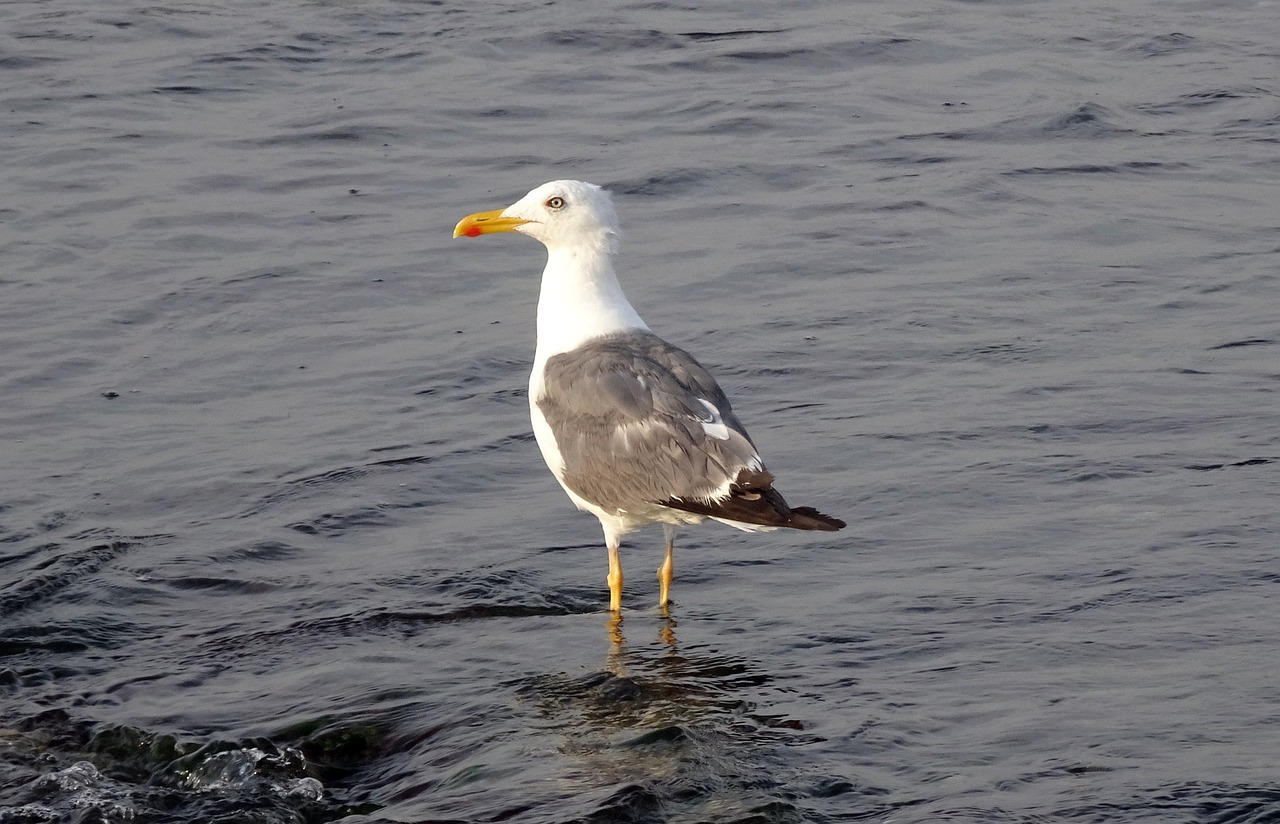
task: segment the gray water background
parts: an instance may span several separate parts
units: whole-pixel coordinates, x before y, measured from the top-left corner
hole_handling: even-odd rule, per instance
[[[14,2],[0,6],[0,821],[690,821],[695,822],[1280,821],[1279,536],[1280,532],[1280,6],[1270,2],[603,2]],[[717,374],[790,499],[848,519],[838,535],[748,535],[714,525],[682,535],[670,621],[655,610],[660,531],[638,532],[623,549],[628,578],[623,624],[609,626],[600,529],[565,500],[532,443],[525,396],[542,248],[518,236],[451,241],[460,216],[507,205],[539,182],[570,176],[612,188],[626,233],[618,268],[631,299],[657,332],[692,351]]]

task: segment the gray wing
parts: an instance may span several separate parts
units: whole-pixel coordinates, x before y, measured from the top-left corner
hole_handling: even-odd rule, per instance
[[[642,504],[670,504],[683,500],[707,503],[724,496],[727,488],[745,470],[764,470],[754,446],[714,378],[687,353],[646,332],[631,332],[597,339],[576,350],[551,357],[545,367],[543,396],[536,401],[553,433],[564,462],[564,483],[582,498],[610,511],[628,510]]]

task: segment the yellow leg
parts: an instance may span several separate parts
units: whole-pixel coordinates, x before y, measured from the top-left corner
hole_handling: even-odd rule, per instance
[[[659,607],[665,611],[670,601],[669,596],[670,585],[674,574],[673,549],[674,545],[674,528],[664,524],[664,534],[666,538],[666,553],[665,558],[657,573],[660,587]]]
[[[618,543],[611,539],[608,543],[609,571],[607,577],[607,581],[610,591],[610,610],[615,613],[620,612],[623,581],[623,574],[618,551]]]

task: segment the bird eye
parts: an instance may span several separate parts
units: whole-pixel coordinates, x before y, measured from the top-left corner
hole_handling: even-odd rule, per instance
[[[564,198],[559,196],[553,196],[544,203],[546,207],[553,210],[561,210],[566,204]]]

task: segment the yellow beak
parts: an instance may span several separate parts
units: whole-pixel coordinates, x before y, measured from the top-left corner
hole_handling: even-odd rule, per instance
[[[461,236],[477,237],[483,234],[510,232],[530,221],[521,218],[509,217],[504,217],[501,209],[495,211],[476,213],[463,218],[455,227],[453,234],[454,239]]]

